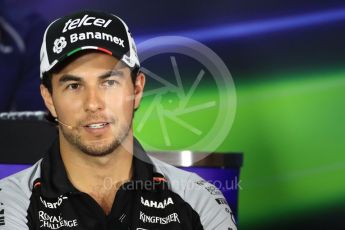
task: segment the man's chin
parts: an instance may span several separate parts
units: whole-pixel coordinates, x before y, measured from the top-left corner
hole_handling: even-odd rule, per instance
[[[81,150],[81,151],[87,155],[95,157],[99,157],[106,156],[114,152],[121,144],[122,143],[114,142],[116,143],[106,144],[95,144],[89,145],[91,144],[85,145],[81,145],[77,147]]]

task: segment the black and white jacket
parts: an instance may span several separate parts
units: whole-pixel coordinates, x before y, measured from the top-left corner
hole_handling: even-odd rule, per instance
[[[110,229],[151,230],[155,229],[176,230],[180,229],[235,230],[236,228],[231,211],[226,202],[219,204],[216,199],[225,199],[220,193],[210,194],[206,187],[211,185],[195,174],[174,167],[147,155],[138,142],[135,140],[133,164],[134,173],[131,181],[126,183],[117,191],[113,206],[109,215],[105,215],[102,209],[88,194],[78,191],[69,181],[60,155],[58,141],[53,145],[47,155],[30,168],[6,178],[0,181],[0,230],[21,230],[56,229],[87,230],[91,229],[104,230]]]

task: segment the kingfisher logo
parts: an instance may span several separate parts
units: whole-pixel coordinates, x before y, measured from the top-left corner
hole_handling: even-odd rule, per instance
[[[169,215],[164,217],[156,216],[149,216],[144,213],[141,210],[140,212],[139,219],[144,223],[159,224],[164,225],[168,224],[172,222],[176,222],[181,223],[179,219],[179,217],[177,213],[173,213]]]
[[[111,19],[107,20],[107,21],[101,18],[98,18],[90,16],[86,14],[83,18],[79,18],[75,19],[74,20],[70,19],[66,22],[62,32],[64,33],[68,31],[68,30],[72,30],[79,27],[84,26],[89,26],[93,25],[95,26],[102,27],[106,28],[112,21]]]

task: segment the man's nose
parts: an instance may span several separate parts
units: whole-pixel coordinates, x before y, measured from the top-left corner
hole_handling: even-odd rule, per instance
[[[85,111],[92,112],[96,112],[100,110],[103,110],[105,106],[105,97],[104,93],[102,93],[100,89],[91,88],[87,90],[86,89],[85,102]]]

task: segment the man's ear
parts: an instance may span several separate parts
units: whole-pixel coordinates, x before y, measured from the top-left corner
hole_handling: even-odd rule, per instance
[[[134,87],[134,108],[137,109],[139,107],[141,99],[142,99],[145,83],[145,76],[143,72],[139,72],[136,78],[135,84]]]
[[[41,83],[40,88],[41,95],[47,108],[50,112],[53,115],[51,116],[57,117],[56,110],[55,112],[55,107],[52,98],[52,96],[48,89],[42,84]]]

